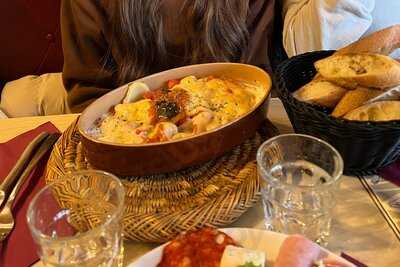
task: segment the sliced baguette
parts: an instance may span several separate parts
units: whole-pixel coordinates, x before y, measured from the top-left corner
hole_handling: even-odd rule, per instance
[[[350,112],[343,117],[348,120],[367,121],[381,121],[400,120],[400,101],[383,101],[381,102],[376,102],[362,106]]]
[[[334,108],[341,98],[346,94],[347,90],[337,85],[325,80],[321,80],[320,78],[317,78],[312,81],[293,93],[293,96],[300,101],[306,102],[311,104],[315,104],[326,107],[330,108]]]
[[[374,53],[388,55],[392,53],[395,49],[400,48],[400,24],[395,25],[373,33],[363,38],[358,41],[347,46],[341,49],[336,52],[337,54],[358,53]]]
[[[341,117],[345,115],[347,113],[361,106],[366,102],[371,99],[383,93],[379,90],[367,89],[369,88],[358,87],[357,89],[353,90],[349,90],[339,102],[335,108],[331,115],[335,117]]]
[[[395,86],[400,84],[400,63],[387,56],[376,54],[369,54],[362,53],[358,54],[344,54],[334,55],[315,62],[315,66],[319,73],[327,80],[338,84],[347,88],[354,89],[358,86],[383,89]]]

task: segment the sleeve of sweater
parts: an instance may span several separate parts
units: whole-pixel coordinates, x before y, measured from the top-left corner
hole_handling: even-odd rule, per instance
[[[104,30],[106,26],[106,19],[102,8],[97,0],[63,0],[61,10],[61,19],[62,41],[64,57],[63,78],[63,82],[65,87],[68,92],[68,104],[73,112],[80,112],[89,104],[94,100],[109,91],[113,87],[112,76],[112,72],[105,67],[108,50],[108,44],[104,36]]]
[[[285,49],[289,56],[292,56],[310,51],[336,49],[343,47],[359,39],[368,29],[372,23],[372,17],[371,13],[375,6],[375,0],[284,0],[283,14],[284,18],[283,41]]]

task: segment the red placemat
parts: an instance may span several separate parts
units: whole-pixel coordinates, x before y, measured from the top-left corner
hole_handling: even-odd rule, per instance
[[[6,240],[1,244],[0,257],[0,266],[24,267],[29,266],[38,261],[39,258],[36,252],[36,247],[31,236],[26,220],[26,214],[28,206],[34,196],[45,184],[44,178],[42,178],[48,157],[46,155],[41,161],[25,182],[18,194],[12,209],[15,221],[15,227]],[[22,134],[5,143],[0,143],[0,182],[4,179],[12,168],[28,144],[38,135],[43,132],[55,133],[59,131],[52,123],[48,122],[32,130]]]
[[[400,186],[400,160],[398,160],[398,161],[385,168],[380,171],[380,176],[389,181],[397,185],[398,186]]]

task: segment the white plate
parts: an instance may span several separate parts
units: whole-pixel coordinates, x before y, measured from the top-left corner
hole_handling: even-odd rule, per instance
[[[267,256],[267,266],[270,267],[273,263],[278,255],[279,250],[281,245],[287,236],[283,234],[278,233],[269,231],[253,229],[243,228],[229,228],[225,229],[220,229],[229,235],[241,245],[244,247],[251,249],[265,251]],[[161,260],[162,253],[163,249],[166,244],[165,244],[154,249],[138,259],[138,260],[130,264],[129,267],[156,267]],[[328,251],[326,251],[328,254],[328,258],[334,259],[345,264],[352,266],[349,262],[338,256]]]

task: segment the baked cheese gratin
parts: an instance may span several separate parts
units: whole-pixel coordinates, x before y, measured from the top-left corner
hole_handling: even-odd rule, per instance
[[[215,129],[234,120],[252,110],[254,106],[260,102],[265,94],[263,86],[256,81],[252,82],[221,77],[217,78],[211,76],[199,79],[193,76],[189,76],[179,80],[170,80],[165,88],[150,90],[145,83],[135,82],[128,85],[127,93],[122,103],[115,105],[111,111],[103,116],[98,122],[93,134],[98,140],[126,144],[139,144],[160,142],[184,138]]]

